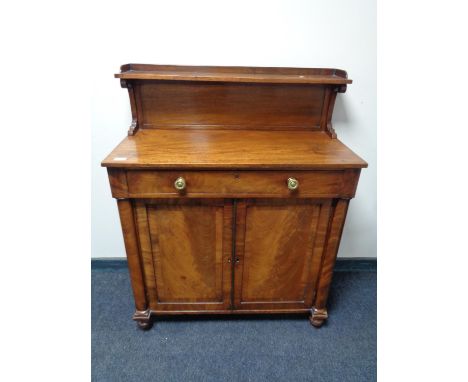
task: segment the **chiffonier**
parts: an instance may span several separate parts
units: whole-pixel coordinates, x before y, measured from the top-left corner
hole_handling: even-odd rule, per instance
[[[368,164],[338,140],[331,122],[337,93],[343,93],[351,82],[345,71],[336,69],[240,67],[203,67],[126,64],[116,76],[129,95],[132,121],[127,136],[101,164],[107,168],[112,194],[117,200],[136,309],[133,318],[142,329],[151,328],[153,316],[176,314],[306,313],[312,325],[319,327],[328,317],[326,303],[349,201],[355,194],[361,170]]]

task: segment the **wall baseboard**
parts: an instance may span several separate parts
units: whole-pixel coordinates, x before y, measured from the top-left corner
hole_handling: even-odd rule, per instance
[[[335,272],[377,272],[377,258],[338,258],[335,267]],[[127,262],[126,258],[93,258],[91,261],[91,270],[127,270]]]

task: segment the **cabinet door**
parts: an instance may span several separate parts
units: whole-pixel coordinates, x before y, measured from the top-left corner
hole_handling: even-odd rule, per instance
[[[155,311],[211,311],[229,309],[231,305],[231,270],[232,238],[232,201],[201,199],[176,200],[166,199],[151,199],[149,200],[136,200],[135,205],[140,246],[146,288],[151,309]]]
[[[235,276],[234,309],[286,311],[311,308],[321,264],[330,213],[331,201],[316,201],[305,199],[255,199],[239,201],[237,205],[236,222],[236,236],[234,278]]]

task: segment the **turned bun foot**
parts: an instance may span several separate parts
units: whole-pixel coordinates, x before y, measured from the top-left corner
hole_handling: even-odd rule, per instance
[[[152,328],[153,324],[153,322],[151,321],[137,321],[138,328],[142,330],[148,330]]]
[[[325,321],[328,317],[328,314],[326,309],[319,309],[313,308],[311,311],[311,316],[310,314],[309,320],[312,326],[317,327],[317,328],[322,326]]]
[[[314,319],[311,317],[309,317],[309,322],[310,320],[311,325],[318,328],[318,327],[322,326],[325,321],[326,320],[318,319]]]
[[[150,309],[142,311],[136,310],[135,315],[134,313],[133,318],[137,323],[138,327],[143,330],[147,330],[151,328],[153,325],[153,323],[151,319],[151,312]]]

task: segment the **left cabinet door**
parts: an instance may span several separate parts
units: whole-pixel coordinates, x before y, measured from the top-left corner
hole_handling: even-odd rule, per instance
[[[187,312],[227,310],[231,308],[231,267],[232,245],[232,200],[218,199],[136,199],[134,203],[145,284],[150,307],[154,312]]]

